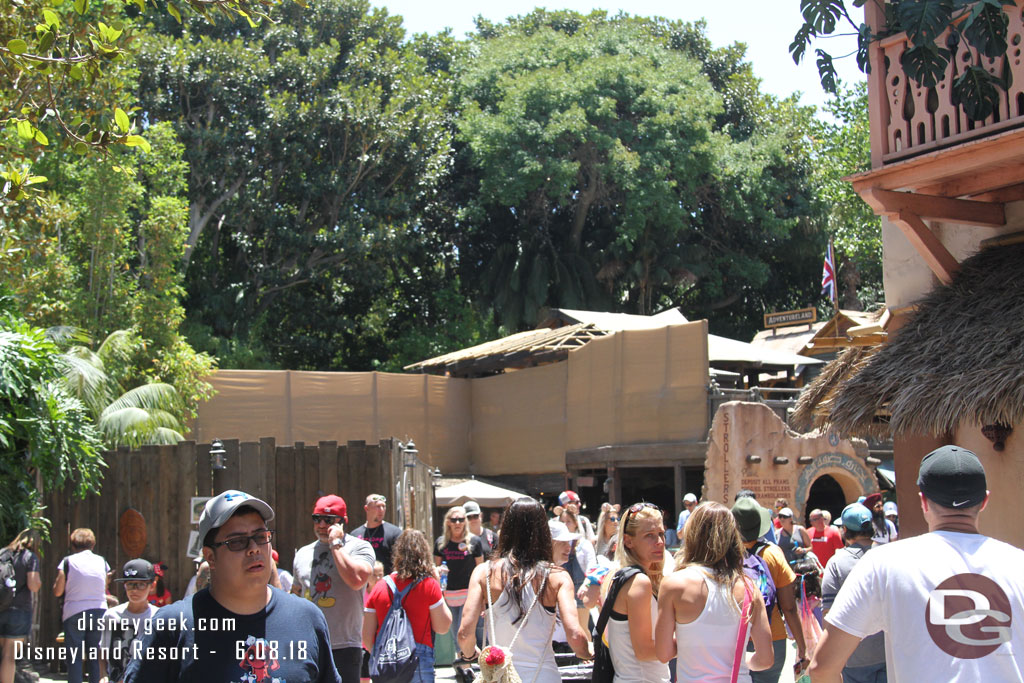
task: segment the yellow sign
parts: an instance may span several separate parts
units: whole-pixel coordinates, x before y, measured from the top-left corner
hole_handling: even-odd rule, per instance
[[[797,310],[769,313],[764,315],[764,328],[772,328],[804,324],[814,324],[817,320],[817,312],[815,308],[811,307]]]

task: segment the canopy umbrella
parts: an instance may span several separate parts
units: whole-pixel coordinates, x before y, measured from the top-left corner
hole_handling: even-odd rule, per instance
[[[482,481],[470,479],[450,486],[435,489],[435,502],[438,507],[451,507],[472,500],[484,507],[502,507],[526,495],[524,493],[499,487]]]

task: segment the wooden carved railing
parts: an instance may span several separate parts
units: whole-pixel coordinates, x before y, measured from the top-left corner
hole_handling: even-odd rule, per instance
[[[872,165],[876,167],[939,148],[950,146],[1024,124],[1024,67],[1022,53],[1024,49],[1024,0],[1017,0],[1017,8],[1009,8],[1008,49],[1005,55],[997,59],[981,58],[962,38],[956,46],[948,45],[949,29],[937,40],[938,44],[955,51],[943,79],[932,88],[922,87],[904,75],[901,65],[901,56],[909,44],[905,34],[890,37],[873,46],[871,53],[872,72],[868,79],[871,120]],[[982,121],[969,120],[961,107],[953,103],[951,95],[954,81],[968,67],[976,63],[997,76],[1008,70],[1012,75],[1010,90],[1001,93],[1001,101],[996,113]],[[867,20],[875,27],[879,26],[881,17],[874,2],[866,6]]]

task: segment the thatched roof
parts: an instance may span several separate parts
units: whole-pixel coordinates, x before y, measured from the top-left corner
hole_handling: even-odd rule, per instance
[[[806,430],[815,427],[821,427],[827,418],[829,409],[836,395],[836,391],[842,382],[857,373],[864,365],[866,360],[876,352],[879,347],[852,347],[845,350],[835,359],[822,368],[820,373],[802,392],[790,417],[791,424],[795,427]]]
[[[1024,243],[986,249],[963,261],[951,284],[934,288],[890,342],[864,361],[860,370],[841,382],[832,393],[825,396],[829,404],[819,425],[844,433],[868,436],[894,436],[913,433],[940,436],[953,432],[960,423],[1018,425],[1024,418]],[[876,416],[888,412],[888,424]],[[843,356],[847,365],[855,361]]]

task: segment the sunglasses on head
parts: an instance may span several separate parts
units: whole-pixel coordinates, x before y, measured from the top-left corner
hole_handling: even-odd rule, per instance
[[[269,544],[274,536],[274,531],[270,530],[259,531],[249,536],[237,536],[221,542],[216,542],[211,544],[211,548],[217,548],[221,546],[227,546],[228,550],[235,552],[239,552],[247,550],[251,542],[258,546]]]
[[[387,501],[386,497],[379,494],[375,494],[368,497],[368,502],[375,502],[386,503]]]
[[[312,520],[314,524],[325,523],[332,525],[336,524],[341,520],[341,516],[318,514],[312,515]]]
[[[649,502],[641,502],[633,505],[628,509],[624,518],[628,524],[628,519],[645,508],[649,508],[661,513],[664,511],[658,506]]]

